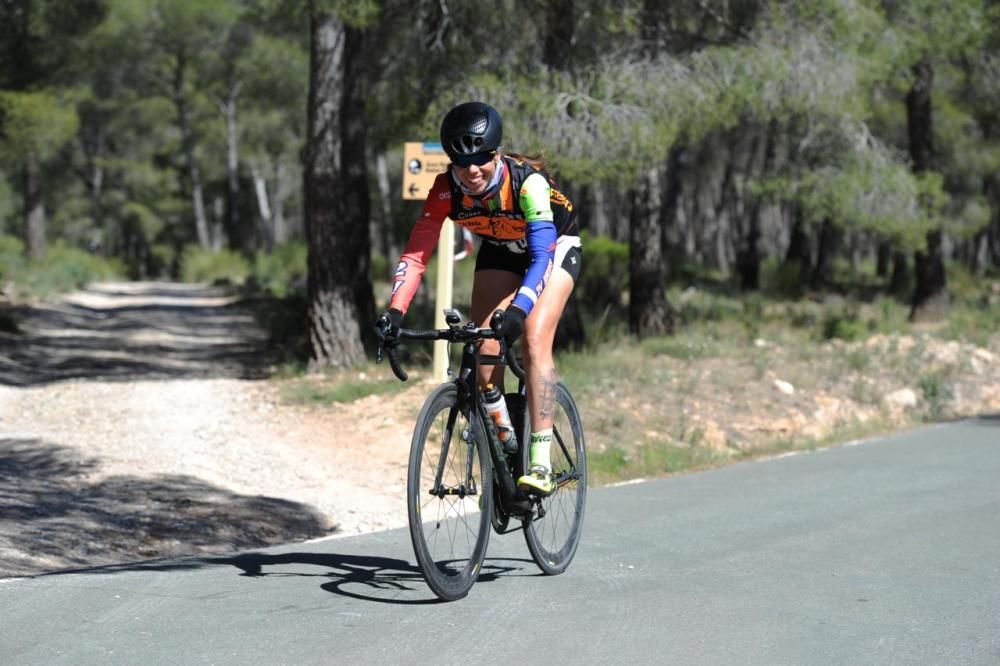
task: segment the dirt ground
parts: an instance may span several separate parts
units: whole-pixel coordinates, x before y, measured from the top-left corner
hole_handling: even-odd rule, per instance
[[[190,553],[219,552],[330,535],[347,535],[406,525],[405,475],[412,420],[429,387],[417,384],[387,399],[376,396],[321,408],[282,404],[279,383],[262,379],[270,370],[265,338],[250,314],[222,291],[185,284],[100,284],[52,304],[35,306],[20,313],[20,333],[0,336],[0,577]]]

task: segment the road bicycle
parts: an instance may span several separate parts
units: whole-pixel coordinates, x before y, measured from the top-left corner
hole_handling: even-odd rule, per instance
[[[409,456],[407,496],[410,535],[417,561],[431,590],[442,600],[456,600],[466,596],[481,572],[491,530],[503,534],[522,529],[532,559],[547,576],[561,574],[573,560],[580,539],[587,491],[586,454],[582,422],[574,398],[563,383],[557,383],[551,461],[556,489],[550,496],[528,495],[516,487],[516,480],[529,465],[528,437],[530,430],[524,374],[519,361],[497,333],[502,320],[502,310],[494,314],[489,328],[477,328],[474,322],[464,323],[460,312],[450,309],[444,311],[448,328],[427,330],[400,329],[395,339],[442,340],[463,345],[461,365],[454,379],[437,387],[426,400],[417,419]],[[505,395],[518,443],[517,451],[504,450],[478,384],[478,370],[481,365],[508,366],[518,379],[518,390]],[[407,377],[395,352],[395,345],[380,341],[376,362],[381,362],[384,350],[395,375],[404,382]],[[501,340],[499,355],[480,354],[480,343],[487,339]]]

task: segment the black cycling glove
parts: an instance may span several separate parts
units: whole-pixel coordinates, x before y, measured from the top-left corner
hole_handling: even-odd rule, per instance
[[[375,336],[384,343],[395,343],[403,318],[403,314],[399,309],[391,308],[381,314],[376,320],[374,324]]]
[[[527,314],[517,306],[509,306],[504,312],[504,316],[498,334],[506,341],[508,348],[521,336],[524,330],[524,324]]]

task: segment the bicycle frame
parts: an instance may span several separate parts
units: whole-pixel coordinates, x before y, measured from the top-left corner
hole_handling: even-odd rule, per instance
[[[495,425],[489,416],[478,385],[479,367],[483,365],[507,365],[505,355],[480,355],[478,343],[474,340],[464,344],[459,373],[455,380],[459,393],[459,409],[470,409],[469,422],[473,421],[471,411],[474,407],[475,414],[487,435],[491,460],[494,471],[494,477],[498,482],[500,505],[506,515],[516,515],[529,514],[532,510],[531,502],[527,496],[518,489],[515,483],[515,474],[499,440]],[[519,380],[519,392],[524,390],[523,373]],[[469,479],[472,479],[471,461],[470,457]],[[449,422],[453,419],[453,415],[449,415]]]

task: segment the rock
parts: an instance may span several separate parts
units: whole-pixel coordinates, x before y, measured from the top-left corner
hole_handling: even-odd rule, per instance
[[[700,444],[714,451],[728,451],[728,437],[723,429],[714,421],[707,420],[700,424],[701,432]]]
[[[886,335],[881,333],[878,333],[867,339],[864,343],[865,347],[882,350],[886,350],[888,339]]]
[[[893,416],[899,416],[904,410],[917,407],[918,399],[916,392],[909,388],[903,388],[888,394],[882,398],[882,402],[889,410]]]
[[[982,348],[976,348],[972,353],[969,359],[970,365],[973,372],[978,375],[987,374],[989,367],[996,364],[997,358],[992,352]]]
[[[775,387],[782,393],[786,395],[794,395],[795,391],[794,387],[791,383],[784,381],[780,379],[775,379],[773,383]]]
[[[936,342],[931,344],[927,352],[927,356],[929,361],[934,364],[944,366],[952,366],[958,363],[962,349],[961,343],[952,340],[944,342]]]

